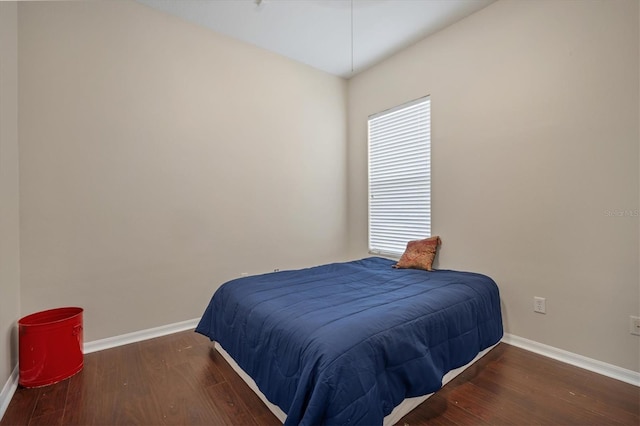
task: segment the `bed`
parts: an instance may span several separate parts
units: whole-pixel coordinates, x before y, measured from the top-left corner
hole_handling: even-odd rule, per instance
[[[271,408],[277,405],[286,425],[379,425],[406,399],[428,395],[441,387],[446,374],[465,366],[499,342],[503,334],[498,287],[491,278],[477,273],[443,270],[429,272],[411,269],[393,269],[394,261],[378,257],[371,257],[360,260],[242,278],[225,283],[215,293],[195,330],[215,341],[234,362],[254,383]]]

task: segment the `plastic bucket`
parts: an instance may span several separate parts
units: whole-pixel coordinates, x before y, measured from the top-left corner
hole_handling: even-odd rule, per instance
[[[83,309],[76,307],[64,307],[35,313],[24,317],[18,321],[19,335],[19,384],[25,387],[39,387],[53,384],[68,378],[77,373],[83,368]]]

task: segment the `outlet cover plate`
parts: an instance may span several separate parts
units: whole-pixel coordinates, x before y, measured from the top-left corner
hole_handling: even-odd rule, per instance
[[[546,314],[546,299],[542,297],[534,297],[534,312],[540,313],[542,314]]]
[[[630,326],[629,324],[630,329],[630,333],[634,335],[640,335],[640,317],[634,316],[630,316]]]

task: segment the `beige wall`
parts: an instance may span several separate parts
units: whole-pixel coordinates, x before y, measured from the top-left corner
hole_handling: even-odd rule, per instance
[[[22,272],[22,312],[26,312],[74,304],[85,308],[85,342],[199,317],[216,287],[243,272],[258,273],[343,259],[346,249],[346,81],[228,38],[133,2],[20,3],[19,8],[19,100]]]
[[[639,372],[640,338],[629,334],[629,315],[640,314],[638,216],[611,217],[606,211],[639,211],[639,170],[638,1],[614,1],[500,1],[413,46],[349,81],[349,225],[352,256],[363,255],[367,250],[366,116],[426,94],[431,95],[432,125],[432,184],[433,232],[443,238],[438,267],[483,272],[492,276],[501,288],[506,332]],[[536,314],[532,311],[534,296],[547,297],[547,315]]]
[[[17,362],[17,336],[16,323],[20,315],[20,258],[19,235],[18,116],[18,77],[17,4],[12,2],[0,2],[0,361],[0,391],[5,384]]]

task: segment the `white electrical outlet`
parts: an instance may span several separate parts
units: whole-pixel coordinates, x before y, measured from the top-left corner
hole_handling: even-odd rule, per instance
[[[545,314],[546,314],[546,299],[542,297],[534,297],[534,312]]]
[[[632,316],[630,316],[630,333],[634,335],[640,335],[640,317]]]

